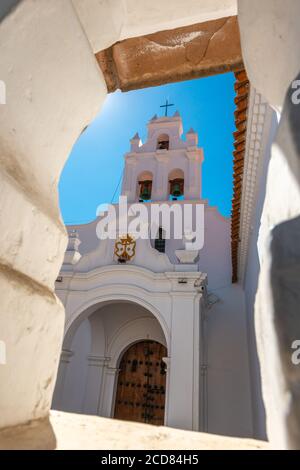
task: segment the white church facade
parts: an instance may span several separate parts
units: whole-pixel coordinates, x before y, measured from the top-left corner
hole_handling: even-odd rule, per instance
[[[52,405],[55,409],[124,419],[199,431],[245,437],[253,437],[253,387],[250,364],[253,351],[246,311],[244,291],[240,284],[232,284],[230,218],[223,217],[217,209],[201,198],[201,177],[204,158],[203,149],[199,148],[197,134],[191,129],[183,140],[182,119],[176,112],[172,117],[152,118],[148,124],[148,136],[144,145],[137,134],[132,140],[130,152],[126,154],[122,188],[122,195],[127,197],[129,207],[137,203],[143,204],[148,213],[154,204],[201,205],[204,211],[204,245],[199,249],[190,249],[184,236],[180,239],[166,237],[163,224],[157,228],[156,236],[143,239],[128,234],[127,238],[118,233],[115,239],[100,240],[97,235],[98,218],[89,224],[69,226],[69,242],[62,268],[56,283],[56,292],[64,305],[66,313],[65,333],[57,382]]]

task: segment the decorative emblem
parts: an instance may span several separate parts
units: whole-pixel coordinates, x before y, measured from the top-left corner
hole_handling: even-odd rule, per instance
[[[126,263],[126,261],[130,261],[135,255],[136,244],[136,240],[131,236],[129,234],[122,236],[117,240],[116,239],[114,253],[120,263]]]

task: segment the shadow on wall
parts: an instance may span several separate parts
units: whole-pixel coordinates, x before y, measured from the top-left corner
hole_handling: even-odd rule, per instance
[[[295,449],[299,449],[300,437],[300,365],[293,364],[291,357],[293,351],[291,347],[295,340],[300,340],[300,242],[300,217],[282,223],[275,227],[272,232],[271,253],[272,260],[271,271],[271,284],[274,309],[273,313],[276,332],[279,342],[279,348],[281,359],[281,363],[286,382],[286,386],[290,393],[292,399],[289,406],[287,417],[287,425],[289,430],[290,442],[290,446]]]
[[[21,1],[19,0],[1,0],[0,7],[0,21],[5,18],[5,16]]]
[[[259,235],[261,227],[261,222],[266,194],[267,177],[268,173],[271,154],[271,145],[274,140],[278,125],[278,121],[275,112],[272,112],[270,116],[270,129],[271,135],[268,142],[268,146],[264,152],[264,159],[262,163],[261,175],[257,185],[259,189],[258,198],[253,217],[254,224],[249,246],[248,264],[245,279],[245,290],[247,311],[249,338],[249,344],[252,355],[250,362],[251,374],[254,386],[252,388],[252,400],[254,404],[254,437],[258,439],[267,440],[266,417],[266,412],[262,392],[262,386],[261,369],[257,347],[257,338],[255,313],[254,313],[260,273],[260,259],[258,245]]]
[[[300,186],[300,136],[299,132],[300,116],[299,89],[300,77],[300,73],[299,73],[289,88],[287,94],[284,104],[284,109],[283,118],[280,123],[277,142],[283,153],[284,154],[293,174],[297,181],[299,188]],[[292,84],[297,83],[296,91]],[[291,140],[285,137],[290,134]],[[294,101],[296,97],[297,101]]]
[[[290,394],[290,399],[287,412],[287,425],[289,437],[289,445],[295,449],[300,449],[300,365],[293,364],[291,357],[292,351],[291,347],[294,340],[300,340],[300,216],[279,224],[272,230],[271,255],[272,260],[270,278],[273,300],[273,317],[278,341],[281,364],[285,381],[285,386]],[[295,90],[294,83],[299,83],[300,77],[300,72],[289,88],[285,99],[282,117],[277,135],[276,142],[285,158],[296,181],[298,192],[300,185],[300,136],[299,132],[300,120],[300,104],[295,99]],[[299,100],[299,91],[296,96]]]

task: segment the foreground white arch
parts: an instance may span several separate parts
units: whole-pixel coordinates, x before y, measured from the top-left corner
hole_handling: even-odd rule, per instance
[[[64,321],[63,309],[53,292],[55,278],[61,264],[66,243],[65,231],[60,220],[56,190],[60,172],[72,146],[82,130],[96,114],[106,95],[105,83],[95,61],[92,49],[102,50],[120,39],[235,14],[237,3],[245,65],[251,82],[272,106],[283,111],[277,144],[272,151],[272,164],[268,172],[268,187],[265,199],[261,244],[266,245],[268,229],[299,215],[299,138],[294,130],[300,123],[299,106],[290,114],[290,101],[283,102],[288,88],[300,69],[300,58],[298,45],[300,4],[298,0],[290,0],[288,9],[282,0],[196,1],[173,0],[172,11],[161,2],[153,0],[150,9],[148,1],[135,2],[133,9],[128,2],[117,2],[114,9],[109,2],[91,2],[87,0],[44,1],[34,2],[27,0],[19,3],[15,11],[9,15],[0,6],[0,33],[1,55],[1,79],[7,84],[7,103],[1,110],[1,223],[1,305],[0,332],[6,344],[8,363],[1,370],[1,400],[0,427],[16,425],[48,416],[56,374]],[[293,381],[299,384],[299,375],[286,360],[289,344],[280,344],[280,331],[299,331],[299,318],[292,307],[286,310],[278,331],[275,325],[280,313],[273,308],[273,302],[264,302],[266,289],[271,298],[269,282],[273,253],[265,248],[260,285],[256,315],[265,319],[269,335],[262,354],[269,361],[268,372],[262,372],[267,391],[265,395],[270,437],[276,446],[292,445],[300,447],[299,397],[292,395]],[[283,285],[283,291],[288,294],[289,288]]]

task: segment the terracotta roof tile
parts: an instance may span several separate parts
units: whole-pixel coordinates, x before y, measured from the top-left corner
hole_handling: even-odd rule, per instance
[[[244,168],[244,160],[246,140],[247,117],[249,94],[249,81],[246,72],[243,68],[242,70],[235,72],[236,81],[234,87],[236,94],[234,101],[237,109],[234,111],[236,130],[233,134],[234,138],[233,167],[233,193],[231,217],[231,245],[232,267],[232,282],[234,283],[238,281],[238,250],[240,238],[240,217],[242,186],[242,179]]]

